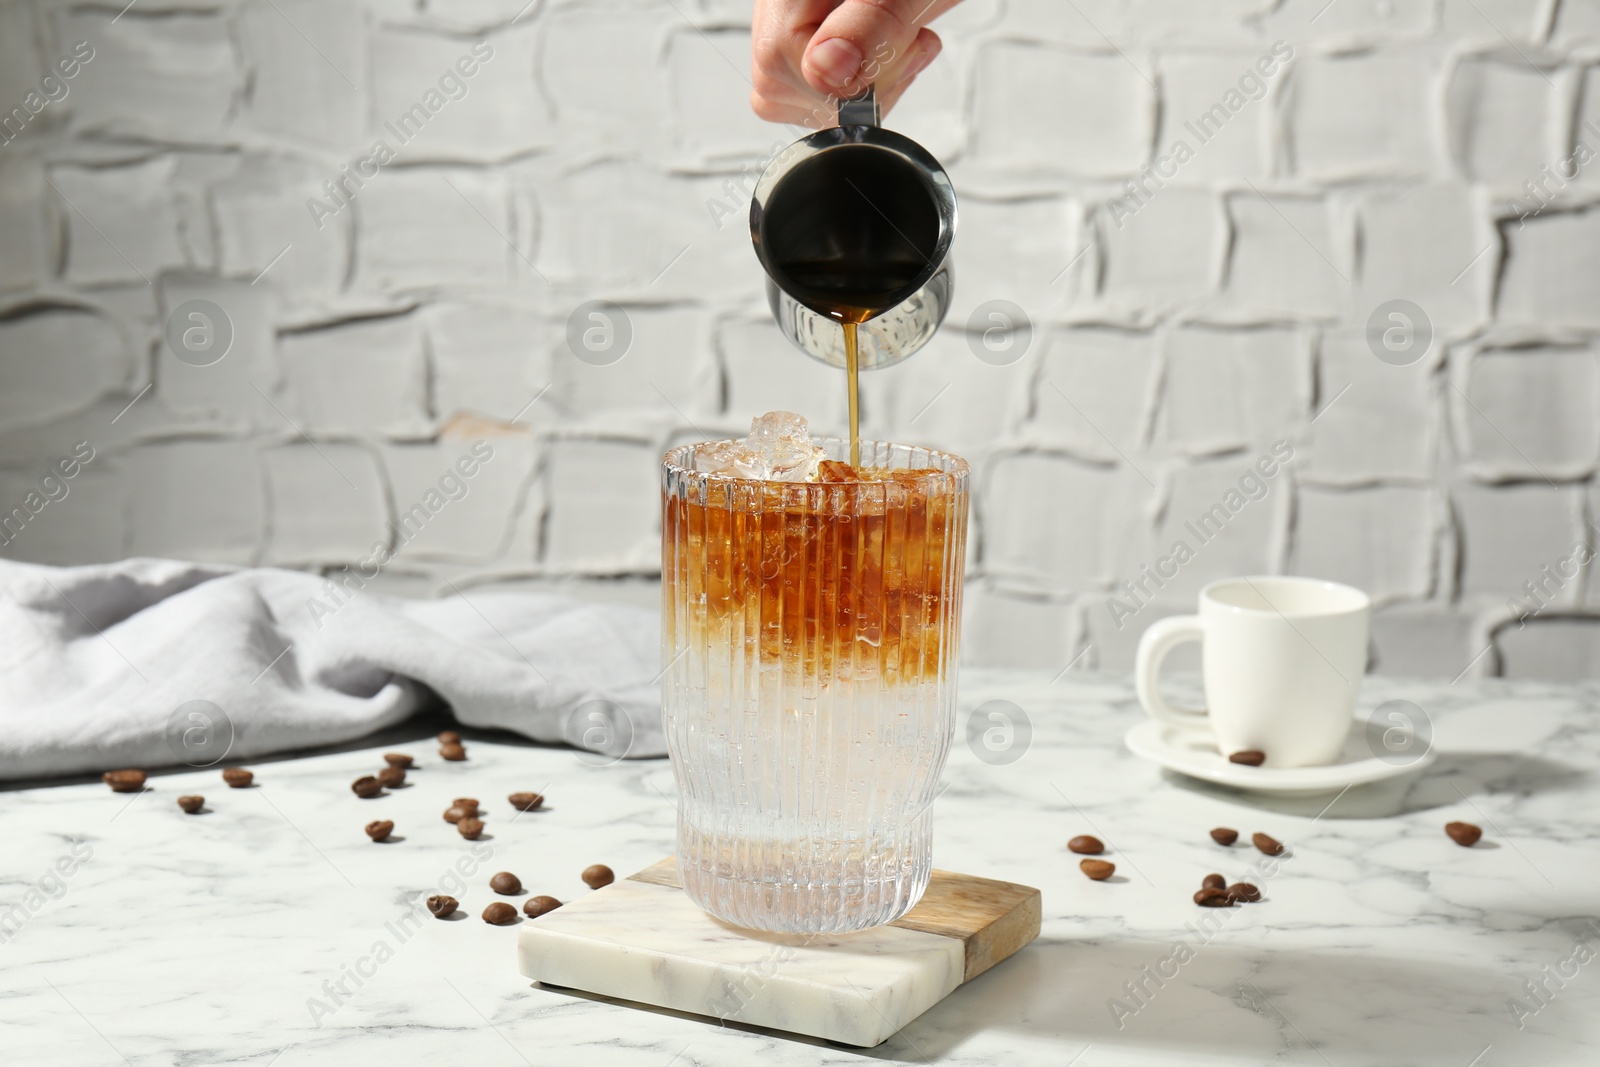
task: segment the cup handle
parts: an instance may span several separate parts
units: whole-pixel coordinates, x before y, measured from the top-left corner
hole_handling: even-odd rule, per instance
[[[1179,708],[1166,701],[1159,691],[1159,672],[1165,658],[1176,647],[1187,642],[1203,640],[1204,630],[1198,615],[1172,617],[1158,621],[1149,627],[1142,636],[1136,652],[1135,676],[1136,694],[1142,706],[1156,720],[1170,726],[1186,730],[1209,729],[1208,715],[1205,709],[1188,710]]]

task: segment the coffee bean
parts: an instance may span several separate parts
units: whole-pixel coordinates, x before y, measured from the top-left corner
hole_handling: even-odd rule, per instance
[[[1202,880],[1202,888],[1225,889],[1227,883],[1221,874],[1213,873],[1205,876]]]
[[[523,904],[522,909],[525,915],[531,918],[536,918],[556,909],[562,906],[561,902],[555,898],[545,895],[533,896]]]
[[[464,817],[456,824],[458,831],[463,838],[470,840],[478,839],[484,828],[483,822],[475,817]]]
[[[442,919],[447,917],[455,912],[458,906],[458,901],[454,897],[446,895],[435,895],[429,897],[426,903],[428,910],[436,917]]]
[[[444,820],[448,822],[458,824],[464,818],[472,817],[468,812],[454,805],[444,810],[443,816]]]
[[[445,761],[463,761],[467,759],[465,749],[458,743],[443,744],[439,750],[439,754]]]
[[[232,788],[242,788],[249,787],[253,781],[253,772],[243,768],[234,767],[222,770],[222,777],[226,784]]]
[[[452,731],[444,731],[439,734],[437,738],[438,742],[442,745],[451,744],[460,744],[461,738],[458,732]]]
[[[125,769],[105,772],[101,780],[115,792],[124,793],[140,792],[143,788],[146,780],[146,772],[136,769]]]
[[[204,797],[200,795],[185,795],[177,797],[177,804],[183,811],[189,814],[198,814],[204,806]]]
[[[1088,835],[1080,835],[1071,839],[1068,843],[1069,850],[1077,854],[1098,855],[1104,853],[1104,845],[1098,838]]]
[[[376,778],[383,786],[393,789],[403,785],[406,779],[406,772],[402,767],[386,766],[377,773]]]
[[[536,792],[521,792],[511,794],[508,798],[510,804],[517,809],[525,812],[537,809],[542,806],[544,799],[542,795]]]
[[[1229,755],[1228,760],[1232,763],[1249,766],[1259,766],[1263,764],[1266,758],[1265,753],[1259,750],[1243,750]]]
[[[365,799],[379,796],[383,789],[382,784],[375,776],[367,775],[355,780],[351,786],[353,792],[359,797]]]
[[[595,864],[585,869],[581,876],[583,881],[593,889],[598,889],[611,884],[615,879],[614,873],[608,866],[601,864]]]
[[[522,885],[519,878],[514,873],[502,871],[492,876],[489,883],[491,889],[498,894],[510,896],[522,894]]]
[[[1110,877],[1115,872],[1115,864],[1106,861],[1090,859],[1085,859],[1080,862],[1080,869],[1090,880],[1103,881]]]
[[[485,922],[495,925],[506,925],[516,922],[518,918],[517,909],[509,903],[497,901],[488,905],[481,916]]]
[[[479,815],[480,811],[479,801],[475,798],[465,797],[457,797],[452,802],[452,806],[459,808],[468,816],[475,816]]]
[[[1227,892],[1231,900],[1235,903],[1252,903],[1260,901],[1261,895],[1259,888],[1252,883],[1240,882],[1227,887]]]
[[[1195,893],[1193,898],[1195,903],[1204,907],[1233,907],[1233,902],[1225,889],[1208,887],[1200,890]]]
[[[1281,855],[1286,850],[1284,845],[1268,835],[1257,832],[1252,835],[1252,840],[1256,848],[1263,853],[1273,856]]]
[[[408,754],[391,752],[384,754],[383,759],[389,766],[404,769],[412,768],[414,762],[413,757]]]
[[[1459,845],[1465,847],[1470,847],[1480,840],[1482,833],[1481,828],[1473,824],[1457,821],[1446,823],[1445,830],[1447,835]]]
[[[1230,828],[1226,828],[1218,827],[1211,830],[1210,833],[1211,838],[1217,843],[1224,846],[1230,846],[1234,844],[1238,837],[1238,831]]]
[[[375,820],[365,825],[365,832],[374,842],[380,842],[389,838],[395,825],[391,820]]]

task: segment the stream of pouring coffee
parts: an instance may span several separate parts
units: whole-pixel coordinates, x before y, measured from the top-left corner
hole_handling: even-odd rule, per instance
[[[859,367],[858,344],[858,322],[846,321],[842,323],[846,355],[848,382],[848,408],[850,432],[850,462],[853,467],[860,467],[859,414]]]
[[[781,262],[782,270],[808,306],[840,324],[844,335],[850,427],[850,463],[860,467],[859,406],[859,326],[898,305],[895,297],[905,291],[926,262],[914,246],[858,261],[842,255],[823,260],[799,259]]]

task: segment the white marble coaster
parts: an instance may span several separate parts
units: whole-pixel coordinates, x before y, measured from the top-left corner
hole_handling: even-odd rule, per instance
[[[771,935],[737,930],[709,918],[677,887],[671,859],[525,923],[519,935],[520,973],[547,986],[562,986],[640,1003],[867,1047],[880,1044],[967,980],[1015,952],[1038,935],[1040,896],[1033,888],[935,871],[923,901],[895,924],[855,933],[823,936]]]

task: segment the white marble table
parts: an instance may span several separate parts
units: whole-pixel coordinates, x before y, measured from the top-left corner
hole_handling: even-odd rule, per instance
[[[1474,1065],[1593,1064],[1600,1055],[1600,965],[1580,944],[1600,950],[1600,778],[1600,689],[1513,684],[1410,685],[1370,679],[1364,699],[1410,698],[1432,715],[1441,758],[1425,778],[1349,792],[1319,819],[1321,801],[1249,802],[1178,781],[1126,753],[1120,739],[1139,714],[1126,678],[969,672],[963,679],[963,709],[1000,697],[1024,707],[1035,727],[1030,751],[1009,767],[984,764],[958,740],[937,810],[937,866],[1036,885],[1043,890],[1044,931],[1033,947],[962,988],[878,1049],[861,1052],[534,988],[516,973],[516,930],[482,923],[489,873],[509,868],[534,892],[568,898],[586,891],[578,872],[596,861],[630,873],[671,851],[674,819],[670,767],[662,760],[593,768],[572,752],[470,737],[470,763],[441,764],[427,739],[440,723],[423,721],[356,749],[257,763],[259,789],[227,791],[215,770],[153,775],[151,791],[131,798],[87,781],[0,791],[0,1062],[10,1064],[434,1064],[801,1065],[890,1061],[1097,1067],[1174,1064]],[[1294,847],[1258,905],[1228,912],[1225,927],[1202,944],[1187,926],[1205,915],[1189,898],[1206,871],[1236,876],[1259,855],[1243,847],[1224,853],[1205,836],[1217,824],[1268,832]],[[491,856],[468,881],[462,922],[402,921],[470,849],[438,815],[457,794],[486,801]],[[411,787],[380,800],[357,800],[347,784],[394,747],[422,758]],[[1086,881],[1063,842],[1081,831],[1102,835],[1119,870],[1110,883]],[[521,788],[546,792],[550,810],[513,819],[503,796]],[[1482,824],[1486,842],[1463,850],[1441,832],[1452,818]],[[372,818],[394,818],[401,841],[374,846],[361,827]],[[185,817],[173,798],[203,791],[213,813]],[[1178,938],[1193,944],[1192,959],[1169,964]],[[71,875],[48,877],[61,857]]]

